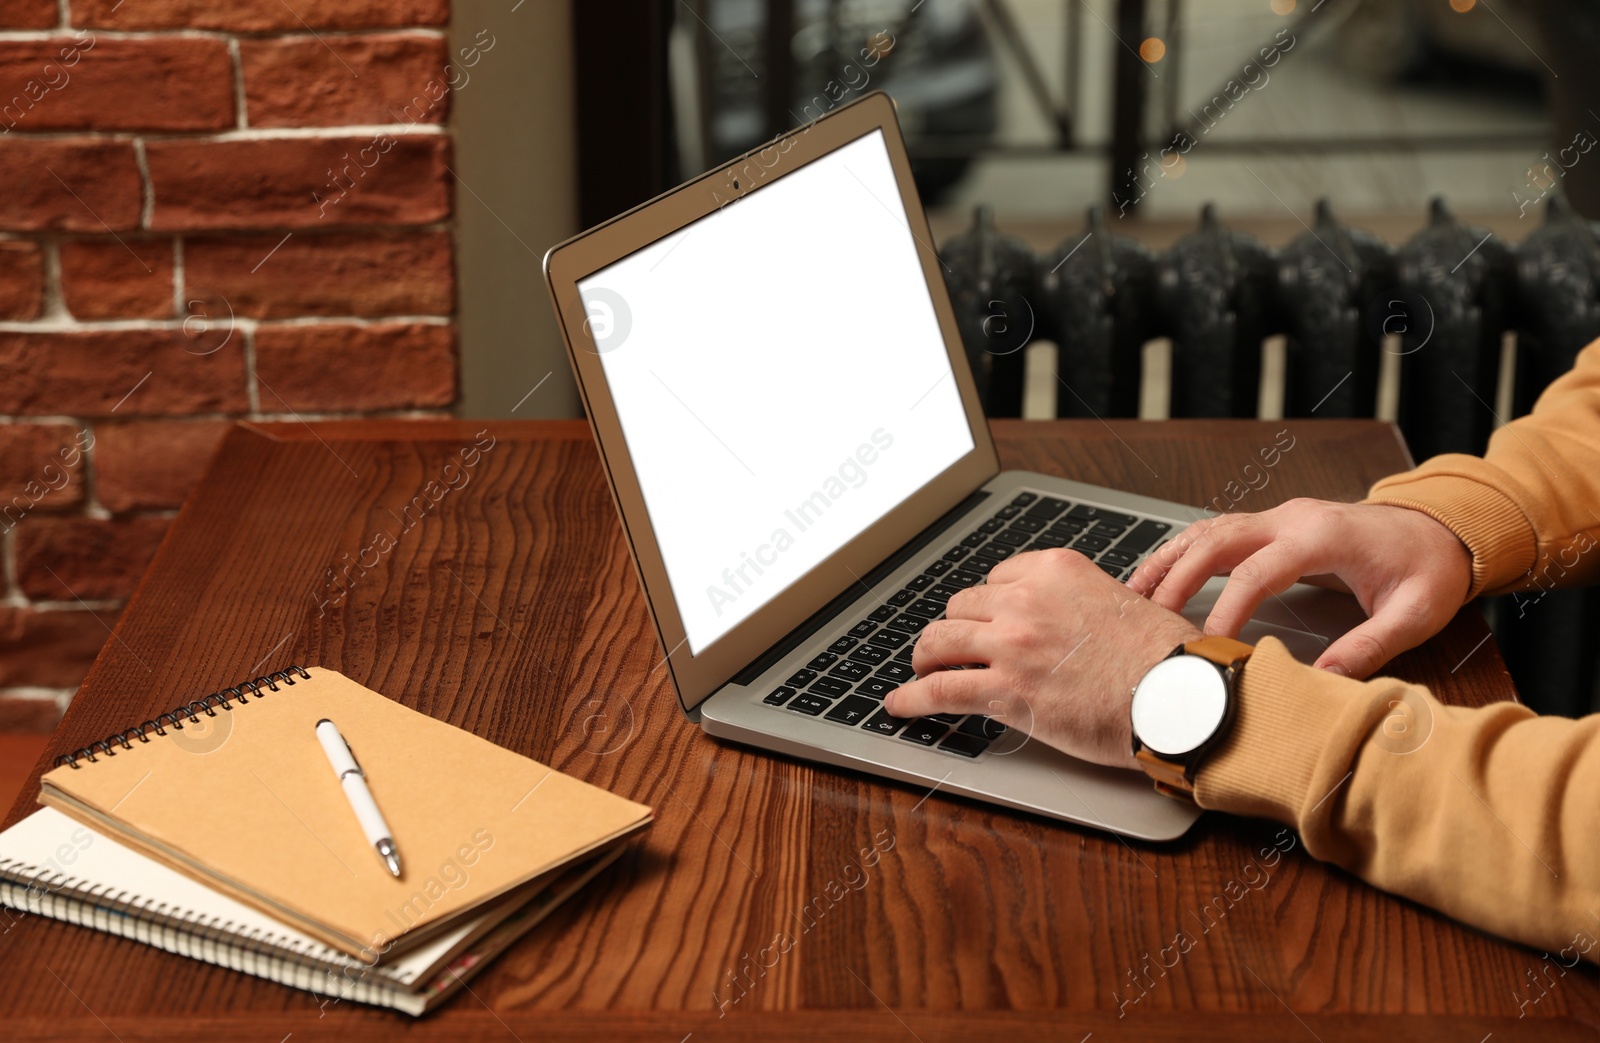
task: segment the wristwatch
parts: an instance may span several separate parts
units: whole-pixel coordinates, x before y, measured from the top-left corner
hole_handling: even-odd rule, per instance
[[[1236,684],[1254,647],[1228,637],[1210,636],[1183,643],[1149,670],[1133,689],[1131,708],[1133,753],[1143,770],[1154,780],[1157,791],[1192,800],[1195,769],[1205,755],[1219,743],[1229,730],[1234,716]]]

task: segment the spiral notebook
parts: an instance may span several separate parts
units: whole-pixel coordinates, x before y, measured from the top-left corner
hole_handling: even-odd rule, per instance
[[[40,801],[169,867],[365,963],[390,962],[498,905],[507,915],[530,899],[540,877],[610,847],[650,823],[651,810],[396,703],[331,669],[293,667],[181,705],[169,712],[65,756],[41,781]],[[367,840],[315,735],[316,722],[332,719],[354,752],[404,859],[403,877],[394,879]]]
[[[77,924],[318,994],[322,1006],[347,1001],[384,1006],[419,1015],[439,1004],[510,944],[531,929],[624,852],[618,845],[540,879],[538,893],[520,905],[481,914],[399,959],[372,967],[104,836],[51,808],[42,808],[0,834],[0,904],[16,912],[0,911],[0,934],[7,934],[30,914]]]

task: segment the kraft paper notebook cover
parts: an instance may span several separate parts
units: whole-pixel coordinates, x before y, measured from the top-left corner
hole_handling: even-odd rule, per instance
[[[447,930],[472,911],[575,859],[617,842],[650,822],[650,810],[399,704],[329,669],[295,667],[198,700],[77,752],[43,777],[40,799],[91,827],[364,961],[392,959]],[[403,877],[393,878],[366,838],[315,735],[315,724],[324,717],[334,721],[354,752],[403,858]],[[221,741],[195,742],[193,724],[206,714],[227,720],[216,725]]]

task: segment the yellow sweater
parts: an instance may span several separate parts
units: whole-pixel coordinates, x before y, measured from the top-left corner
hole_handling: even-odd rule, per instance
[[[1271,818],[1297,827],[1313,856],[1341,865],[1370,883],[1497,934],[1545,949],[1570,965],[1580,957],[1600,961],[1600,713],[1577,720],[1538,716],[1517,702],[1472,709],[1443,706],[1422,687],[1385,677],[1361,683],[1300,664],[1273,638],[1260,643],[1241,677],[1235,730],[1196,775],[1196,799],[1203,807]],[[1600,574],[1600,340],[1582,351],[1574,368],[1546,389],[1532,412],[1495,432],[1484,459],[1450,453],[1375,484],[1367,501],[1420,509],[1453,530],[1473,553],[1473,582],[1468,597],[1594,583]]]

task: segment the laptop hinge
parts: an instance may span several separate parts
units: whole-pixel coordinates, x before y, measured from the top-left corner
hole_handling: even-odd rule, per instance
[[[862,578],[862,584],[852,585],[793,630],[732,678],[729,683],[747,686],[778,661],[811,637],[827,623],[837,618],[844,609],[861,597],[862,585],[871,588],[925,547],[992,494],[978,489],[884,560]]]

